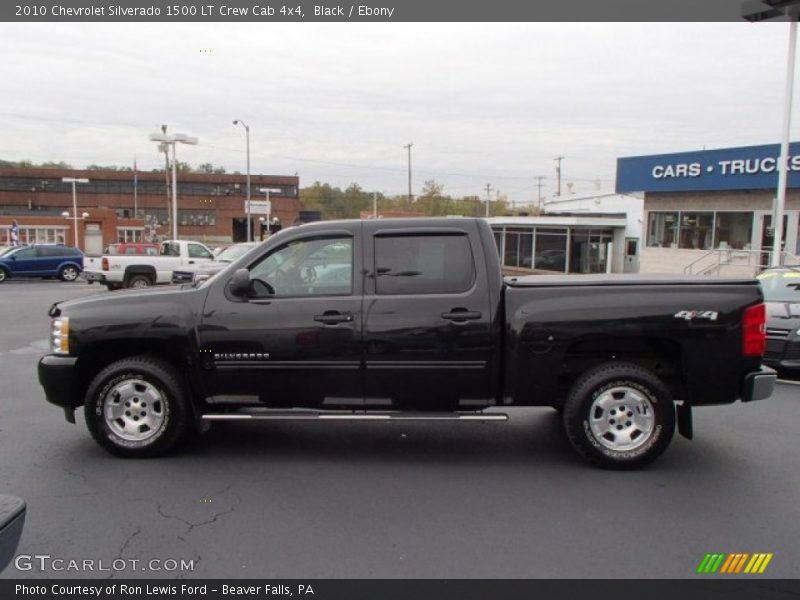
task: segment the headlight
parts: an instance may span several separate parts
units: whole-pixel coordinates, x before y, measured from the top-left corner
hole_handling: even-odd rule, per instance
[[[69,318],[64,316],[52,319],[52,328],[51,345],[53,353],[65,355],[69,354]]]

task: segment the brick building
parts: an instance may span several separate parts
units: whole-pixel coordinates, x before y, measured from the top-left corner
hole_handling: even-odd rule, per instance
[[[163,239],[171,236],[169,188],[163,172],[146,172],[28,168],[2,168],[0,172],[0,245],[9,243],[11,223],[18,222],[21,243],[56,242],[77,245],[88,253],[99,253],[109,242],[146,240],[152,236]],[[246,175],[222,174],[178,173],[178,233],[181,238],[217,243],[245,240],[247,226],[245,217]],[[299,213],[299,177],[293,176],[251,175],[251,199],[264,200],[259,188],[270,188],[271,217],[285,227],[294,223]],[[77,208],[78,241],[74,239],[72,184],[62,182],[63,177],[88,178],[90,183],[77,184]],[[266,226],[264,216],[251,214],[251,223],[255,238],[259,239]]]

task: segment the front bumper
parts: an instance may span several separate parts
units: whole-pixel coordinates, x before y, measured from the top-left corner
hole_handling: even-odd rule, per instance
[[[747,374],[744,379],[742,391],[742,401],[746,402],[765,399],[770,397],[773,393],[777,377],[776,371],[771,368],[766,366],[762,366],[759,371],[752,372]]]
[[[68,417],[75,408],[84,402],[79,391],[78,357],[75,357],[49,354],[42,357],[38,364],[38,379],[44,390],[47,401],[63,408],[67,411]]]

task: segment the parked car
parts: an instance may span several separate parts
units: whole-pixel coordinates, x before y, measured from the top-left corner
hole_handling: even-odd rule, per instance
[[[10,278],[41,278],[58,277],[64,281],[74,281],[82,271],[84,256],[80,249],[58,244],[34,244],[13,248],[0,256],[0,283]]]
[[[109,244],[103,251],[103,255],[112,256],[122,255],[153,256],[159,256],[159,244],[153,243],[126,243]],[[104,279],[102,272],[102,256],[87,256],[84,257],[84,270],[80,277],[85,280],[90,284],[96,282],[102,282]]]
[[[800,372],[800,266],[785,266],[766,270],[758,275],[763,291],[767,309],[767,321],[766,326],[767,344],[764,362],[771,367],[789,371]]]
[[[174,240],[161,243],[157,255],[105,254],[100,260],[100,271],[94,270],[92,278],[107,286],[109,290],[121,288],[142,288],[160,284],[170,284],[173,270],[185,266],[213,260],[213,253],[201,242]]]
[[[259,242],[246,242],[228,246],[219,252],[214,260],[181,267],[172,272],[171,283],[176,284],[190,283],[209,278],[222,270],[228,265],[259,245]]]
[[[483,219],[442,218],[319,222],[283,230],[212,277],[196,285],[71,300],[50,307],[52,351],[40,360],[38,372],[47,400],[63,408],[67,420],[74,422],[74,410],[83,404],[85,420],[94,439],[111,453],[127,457],[157,456],[175,448],[196,428],[217,420],[317,419],[321,421],[364,420],[503,421],[515,407],[552,406],[560,411],[567,436],[577,452],[589,462],[606,468],[631,469],[650,463],[667,448],[676,430],[691,439],[693,407],[764,399],[771,396],[777,373],[761,364],[765,343],[763,294],[756,279],[682,278],[635,275],[553,275],[503,279],[492,231]]]

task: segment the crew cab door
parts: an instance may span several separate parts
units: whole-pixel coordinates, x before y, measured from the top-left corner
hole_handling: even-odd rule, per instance
[[[283,241],[251,259],[248,265],[251,293],[248,298],[234,297],[225,281],[212,281],[200,329],[201,357],[209,374],[209,382],[217,395],[243,394],[256,396],[269,406],[342,407],[363,405],[363,381],[361,365],[361,310],[362,278],[361,223],[354,223],[327,230],[315,230],[282,237]]]
[[[453,220],[453,227],[433,228],[401,228],[385,225],[379,221],[364,222],[368,275],[365,281],[364,312],[365,386],[366,404],[375,406],[386,405],[401,409],[446,410],[477,408],[494,403],[489,373],[493,354],[490,301],[482,249],[475,222]]]

